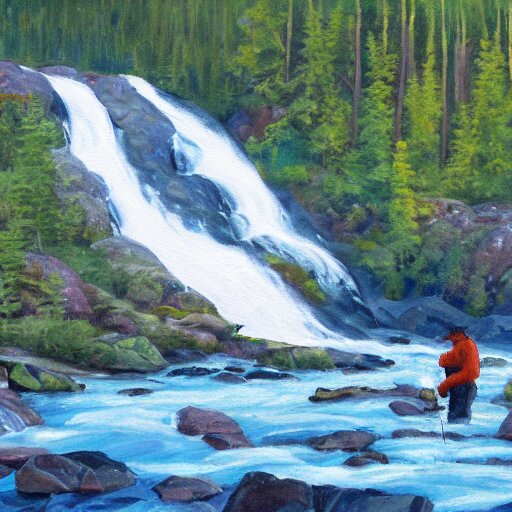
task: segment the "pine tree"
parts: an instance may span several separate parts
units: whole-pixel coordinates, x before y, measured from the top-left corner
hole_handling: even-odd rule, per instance
[[[384,53],[382,45],[378,44],[374,36],[370,34],[368,41],[369,69],[368,76],[370,84],[365,90],[362,102],[360,125],[361,129],[358,141],[358,148],[347,155],[345,165],[348,193],[364,203],[379,208],[390,198],[389,178],[391,173],[393,137],[394,103],[394,84],[397,59],[395,55]]]
[[[409,125],[407,141],[410,162],[416,171],[417,189],[430,195],[435,194],[438,189],[439,175],[439,164],[438,160],[440,139],[439,132],[439,123],[441,119],[441,101],[438,75],[436,69],[434,38],[435,34],[435,21],[433,5],[428,8],[428,33],[426,51],[427,58],[423,66],[423,70],[421,80],[417,75],[411,77],[405,101]]]

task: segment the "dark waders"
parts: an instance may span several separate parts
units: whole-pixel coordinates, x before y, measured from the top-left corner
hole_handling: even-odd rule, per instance
[[[449,391],[449,402],[448,423],[469,423],[471,419],[471,406],[477,395],[477,387],[474,382],[470,382],[452,387]],[[445,369],[446,377],[458,372],[461,368],[449,367]]]

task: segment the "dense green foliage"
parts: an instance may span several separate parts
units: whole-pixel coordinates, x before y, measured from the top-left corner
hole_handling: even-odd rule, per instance
[[[239,108],[255,110],[264,105],[281,105],[288,115],[266,128],[264,140],[249,139],[247,147],[263,177],[274,185],[288,188],[311,210],[334,219],[344,219],[349,238],[360,249],[361,259],[386,281],[387,296],[397,299],[412,288],[420,292],[434,291],[448,298],[461,293],[462,274],[472,266],[465,261],[456,238],[450,234],[451,247],[440,254],[430,231],[423,228],[430,213],[430,197],[451,197],[471,204],[493,200],[511,202],[512,136],[512,2],[508,0],[276,0],[193,0],[128,2],[119,0],[94,0],[86,6],[78,0],[0,0],[0,58],[12,58],[29,65],[67,64],[87,71],[137,73],[164,89],[197,102],[224,119]],[[12,207],[0,204],[1,239],[9,250],[0,254],[0,265],[4,269],[0,290],[3,314],[13,315],[20,308],[16,293],[22,251],[78,238],[79,212],[68,212],[66,227],[54,214],[52,234],[46,232],[40,214],[44,203],[46,219],[54,201],[50,196],[33,197],[22,187],[11,193],[24,205],[16,214],[17,221],[4,222]],[[20,157],[19,146],[0,138],[0,159],[6,169],[16,168],[20,178],[30,165],[30,155]],[[463,290],[473,298],[466,310],[480,314],[485,311],[487,298],[481,270]],[[7,133],[20,116],[20,109],[32,112],[23,122],[26,128],[37,119],[37,107],[20,103],[3,109],[1,133]],[[101,270],[90,279],[119,296],[129,292],[122,278],[111,279]],[[50,132],[41,125],[29,146],[39,148]],[[49,239],[57,232],[62,240]]]

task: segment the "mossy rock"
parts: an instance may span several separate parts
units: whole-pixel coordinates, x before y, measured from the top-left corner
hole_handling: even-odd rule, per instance
[[[231,340],[233,336],[237,333],[237,325],[229,322],[219,317],[203,313],[192,313],[177,322],[177,325],[184,328],[212,333],[218,340],[225,341]]]
[[[60,392],[64,391],[69,392],[76,391],[80,391],[84,388],[66,375],[42,369],[32,365],[20,363],[15,363],[11,368],[9,374],[9,383],[11,388],[21,391],[50,392]]]
[[[167,363],[155,346],[144,336],[131,337],[116,339],[112,341],[97,341],[95,344],[94,354],[92,362],[93,366],[101,369],[119,371],[151,372],[160,370],[166,367]]]
[[[166,317],[168,317],[179,320],[187,316],[192,312],[188,311],[184,311],[171,306],[159,306],[151,310],[151,313],[155,314],[160,320],[165,320]]]
[[[258,357],[258,363],[267,366],[283,370],[328,370],[335,369],[335,365],[332,359],[326,350],[322,348],[304,347],[287,347],[285,348],[273,349]]]
[[[284,280],[298,290],[309,301],[316,304],[323,303],[326,299],[326,295],[321,289],[315,278],[311,277],[310,273],[299,265],[291,263],[275,255],[268,254],[266,257],[266,261],[272,269],[279,273]]]
[[[507,401],[512,401],[512,379],[508,381],[508,382],[504,388],[504,395]]]

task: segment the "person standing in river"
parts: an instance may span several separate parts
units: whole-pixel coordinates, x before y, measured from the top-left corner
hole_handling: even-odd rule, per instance
[[[453,342],[453,348],[439,357],[439,366],[445,369],[446,378],[437,388],[440,396],[445,397],[450,393],[448,419],[448,423],[469,423],[471,419],[471,406],[477,394],[477,387],[474,381],[480,376],[480,362],[478,349],[475,343],[465,332],[464,327],[453,327],[444,339]]]

